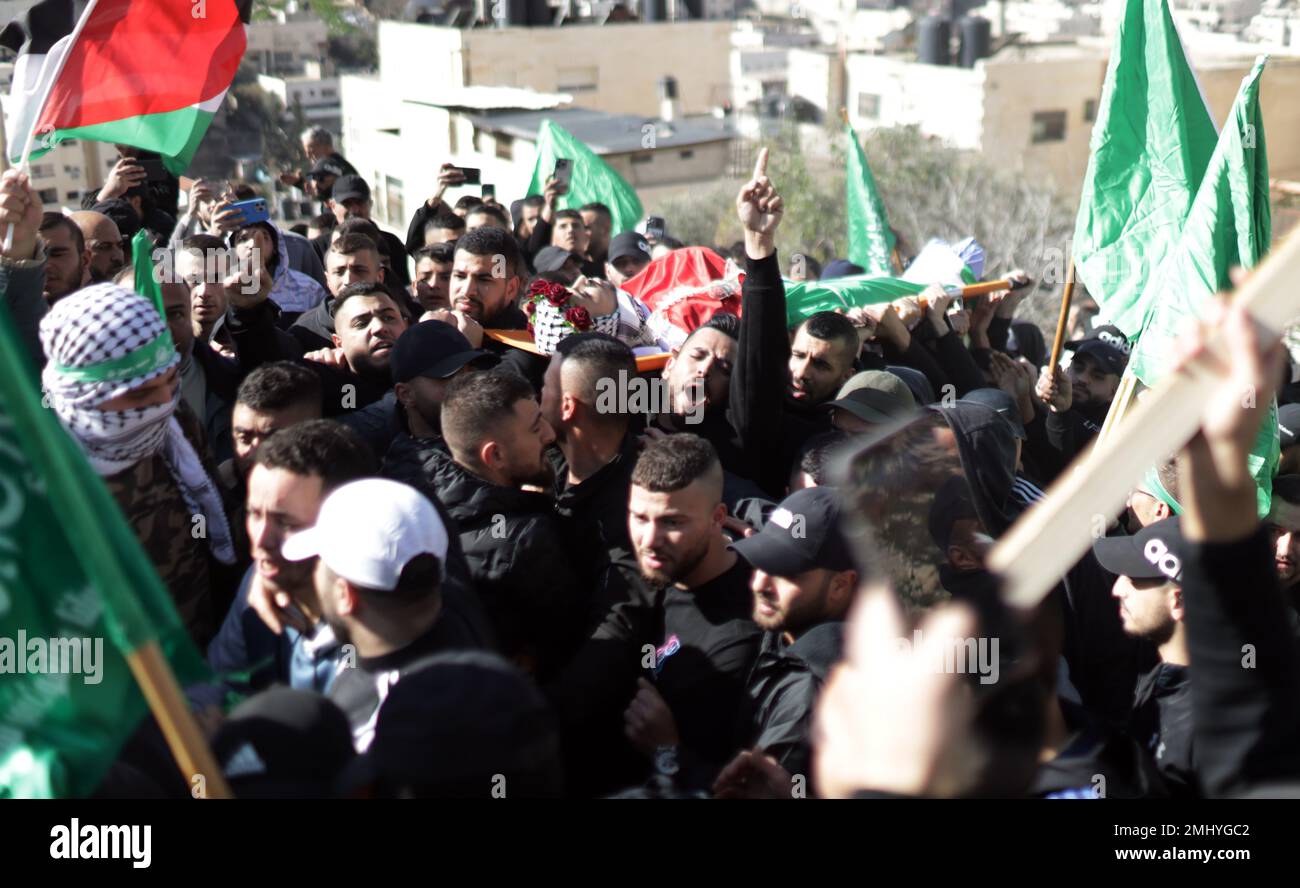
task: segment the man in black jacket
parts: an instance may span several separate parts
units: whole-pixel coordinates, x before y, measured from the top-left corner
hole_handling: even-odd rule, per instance
[[[1152,523],[1133,536],[1106,537],[1094,543],[1093,550],[1101,566],[1117,576],[1112,593],[1118,602],[1125,633],[1153,642],[1159,652],[1160,663],[1138,683],[1129,725],[1133,737],[1144,745],[1164,775],[1172,793],[1193,797],[1201,794],[1196,775],[1196,751],[1193,743],[1189,659],[1183,622],[1185,612],[1181,586],[1183,566],[1191,550],[1181,531],[1180,519],[1175,517]]]
[[[739,540],[730,546],[755,569],[751,585],[754,601],[753,620],[764,632],[759,654],[748,681],[753,712],[754,744],[792,774],[809,774],[812,714],[817,692],[840,654],[844,620],[857,591],[858,574],[841,528],[839,495],[830,487],[814,487],[795,492],[781,502],[758,534]]]
[[[227,316],[234,346],[244,367],[251,368],[273,360],[298,359],[320,376],[323,399],[322,407],[325,417],[335,417],[368,405],[382,398],[392,385],[388,361],[396,340],[406,329],[407,323],[391,296],[378,285],[361,283],[347,287],[332,301],[336,332],[333,337],[336,353],[323,360],[305,360],[298,358],[275,334],[273,305],[268,306],[265,301],[242,300],[231,308]]]
[[[554,475],[544,451],[555,439],[528,384],[516,375],[499,369],[459,376],[449,385],[441,409],[441,425],[448,452],[431,449],[424,476],[446,508],[459,533],[475,587],[500,640],[502,653],[533,673],[546,675],[567,659],[579,641],[583,625],[581,617],[587,593],[574,573],[571,542],[561,532],[550,493]]]
[[[528,319],[516,304],[526,271],[515,238],[510,232],[486,226],[467,233],[456,242],[450,286],[450,298],[453,309],[470,317],[485,329],[527,330]],[[483,346],[501,357],[505,367],[523,376],[539,391],[546,366],[545,359],[491,339],[485,339]]]
[[[339,177],[333,186],[329,206],[340,224],[350,217],[359,217],[367,220],[371,219],[372,200],[370,186],[358,175],[345,175]],[[407,252],[402,240],[390,233],[381,230],[378,247],[388,258],[392,274],[392,283],[404,289],[410,282]]]
[[[650,441],[637,461],[629,505],[629,530],[643,582],[625,601],[615,604],[575,658],[548,688],[565,733],[573,789],[604,792],[646,777],[650,766],[688,788],[707,789],[719,770],[749,739],[746,680],[758,651],[761,632],[751,619],[750,569],[727,545],[723,535],[722,470],[712,446],[699,436],[684,434]],[[641,756],[638,768],[624,760],[612,732],[618,728]]]
[[[441,429],[441,407],[451,381],[459,375],[496,364],[495,356],[473,347],[458,330],[446,323],[431,320],[415,324],[399,337],[390,360],[400,424],[406,429],[393,439],[384,457],[382,472],[384,476],[410,485],[431,495],[437,494],[431,483],[434,450],[446,455],[448,451]]]
[[[560,341],[546,372],[541,397],[542,414],[555,432],[557,448],[562,459],[557,463],[557,511],[569,523],[573,538],[597,542],[614,559],[632,554],[627,525],[627,505],[637,448],[635,437],[630,433],[628,413],[618,411],[617,389],[638,383],[635,359],[630,347],[614,338],[600,333],[579,333]]]
[[[1075,352],[1068,371],[1043,367],[1035,393],[1048,407],[1046,423],[1047,453],[1039,454],[1040,461],[1057,470],[1065,466],[1095,438],[1104,422],[1126,367],[1131,347],[1119,329],[1109,325],[1095,329],[1086,339],[1066,343],[1066,348]]]

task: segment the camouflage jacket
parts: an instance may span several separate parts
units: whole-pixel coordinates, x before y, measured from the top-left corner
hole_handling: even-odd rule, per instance
[[[181,620],[201,651],[216,632],[218,616],[213,608],[208,541],[194,536],[194,518],[161,455],[156,455],[104,479],[109,489],[171,594]],[[183,403],[177,409],[177,419],[206,466],[210,468],[197,419]]]

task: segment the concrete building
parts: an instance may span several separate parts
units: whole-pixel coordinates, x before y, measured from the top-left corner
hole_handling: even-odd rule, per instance
[[[1243,31],[1242,36],[1244,40],[1252,41],[1300,50],[1300,5],[1291,0],[1266,0],[1258,14],[1254,17]]]
[[[341,102],[339,90],[339,78],[335,76],[322,76],[321,63],[313,61],[307,64],[304,73],[297,75],[274,76],[262,74],[258,76],[258,84],[265,91],[276,96],[284,106],[287,112],[291,112],[295,104],[301,107],[306,122],[310,125],[321,126],[336,133],[341,125]]]
[[[279,13],[279,21],[254,21],[247,27],[247,46],[245,57],[260,73],[270,75],[301,75],[307,62],[320,62],[325,58],[329,26],[311,11],[291,13]]]
[[[789,54],[788,94],[806,101],[818,109],[828,122],[837,122],[839,110],[844,104],[844,72],[843,57],[836,49],[828,47],[793,48]]]
[[[733,134],[725,120],[711,116],[681,117],[673,110],[668,121],[656,116],[616,114],[570,105],[571,95],[541,93],[510,87],[472,87],[429,90],[422,99],[395,98],[382,79],[346,76],[341,79],[347,157],[373,186],[375,219],[395,231],[403,232],[418,205],[435,190],[438,168],[444,161],[481,170],[481,182],[493,184],[502,203],[524,196],[535,164],[537,131],[543,119],[552,119],[594,150],[645,197],[658,188],[716,179],[726,174]],[[466,186],[448,197],[480,193],[478,187]]]
[[[1261,11],[1261,0],[1174,0],[1173,5],[1177,11],[1180,19],[1201,30],[1237,34]]]
[[[764,98],[786,94],[790,76],[790,51],[799,47],[812,47],[818,44],[818,36],[803,23],[792,20],[762,22],[738,21],[731,35],[730,68],[731,98],[734,109],[745,109]]]
[[[721,21],[688,21],[663,23],[575,24],[558,27],[455,28],[381,20],[378,31],[381,82],[398,98],[419,101],[433,83],[439,88],[509,86],[570,95],[584,107],[609,113],[653,115],[659,112],[658,81],[665,76],[676,76],[683,115],[707,114],[730,98],[729,76],[730,22]]]
[[[923,64],[911,57],[850,54],[846,59],[847,105],[853,127],[865,130],[881,126],[912,125],[963,148],[980,151],[997,162],[1050,178],[1067,194],[1078,191],[1089,158],[1089,141],[1106,69],[1110,41],[1082,40],[1073,42],[1006,47],[969,68]],[[1274,55],[1265,73],[1261,93],[1272,175],[1293,179],[1300,170],[1300,56]],[[1227,38],[1227,42],[1189,40],[1188,49],[1216,123],[1224,120],[1242,78],[1249,71],[1257,48]]]

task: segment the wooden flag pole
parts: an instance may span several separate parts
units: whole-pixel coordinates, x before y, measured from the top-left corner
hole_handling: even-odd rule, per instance
[[[1059,362],[1064,343],[1069,314],[1076,277],[1075,267],[1071,259],[1068,268],[1055,335],[1048,365],[1054,372]]]
[[[1127,415],[1137,391],[1138,382],[1135,376],[1126,368],[1097,438],[1097,444],[1110,436],[1118,426],[1123,417]]]
[[[198,798],[231,799],[233,794],[183,695],[174,675],[156,641],[151,641],[126,655],[126,659],[163,733],[181,773],[193,792],[195,776],[203,779],[201,794],[194,794]]]
[[[1038,604],[1092,545],[1098,518],[1105,522],[1120,511],[1130,491],[1146,470],[1186,444],[1199,430],[1205,387],[1221,381],[1200,365],[1190,365],[1165,378],[1142,398],[1122,425],[1067,468],[1047,492],[1046,497],[1023,515],[989,552],[988,567],[1002,578],[1004,598],[1013,606],[1032,607]],[[1234,302],[1242,304],[1262,330],[1263,341],[1275,340],[1300,311],[1300,289],[1293,284],[1300,275],[1300,230],[1293,230],[1235,293]],[[1225,351],[1221,332],[1212,330],[1206,347],[1220,353]]]

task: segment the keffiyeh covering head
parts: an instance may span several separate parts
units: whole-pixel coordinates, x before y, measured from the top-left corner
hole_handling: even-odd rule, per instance
[[[181,362],[163,317],[149,300],[111,283],[100,283],[74,293],[57,302],[40,322],[40,335],[47,362],[41,379],[56,415],[81,446],[98,475],[110,476],[154,455],[162,456],[191,513],[205,515],[209,543],[216,558],[224,563],[234,563],[233,544],[219,494],[174,417],[177,397],[165,404],[114,411],[97,410],[99,404],[134,390],[169,372]]]

